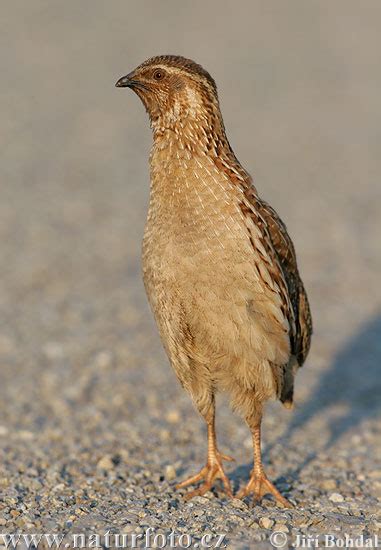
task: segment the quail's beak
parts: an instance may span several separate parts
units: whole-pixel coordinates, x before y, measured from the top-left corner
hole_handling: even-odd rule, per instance
[[[120,78],[116,83],[115,86],[118,87],[128,87],[134,90],[137,89],[148,90],[149,92],[149,89],[145,84],[135,77],[133,72],[125,76]]]
[[[131,78],[131,74],[125,76],[120,78],[116,83],[115,86],[118,87],[128,87],[133,88],[134,84],[135,86],[137,82],[135,81]]]

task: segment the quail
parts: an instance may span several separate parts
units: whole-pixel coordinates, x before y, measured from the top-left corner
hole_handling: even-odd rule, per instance
[[[208,451],[206,464],[199,473],[176,485],[181,488],[201,482],[188,496],[202,495],[211,488],[216,478],[221,480],[227,495],[232,496],[231,485],[223,467],[223,460],[233,460],[218,450],[215,429],[215,397],[218,391],[230,394],[232,408],[244,418],[252,434],[254,465],[247,485],[237,494],[240,498],[252,493],[256,501],[266,494],[272,494],[278,503],[287,507],[292,506],[266,476],[261,458],[261,420],[265,401],[278,398],[287,408],[292,408],[295,374],[305,360],[310,346],[312,324],[307,295],[298,271],[294,247],[284,224],[272,207],[260,197],[249,174],[238,161],[227,139],[214,80],[207,71],[194,61],[174,55],[152,57],[116,82],[116,87],[129,87],[139,96],[148,113],[153,134],[153,145],[150,157],[150,199],[144,236],[142,260],[145,289],[169,360],[181,384],[189,393],[197,409],[207,424]]]

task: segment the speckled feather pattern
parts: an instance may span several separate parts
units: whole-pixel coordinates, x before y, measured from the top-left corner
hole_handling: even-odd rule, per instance
[[[149,114],[154,136],[154,143],[150,159],[151,173],[150,203],[143,244],[143,271],[146,290],[169,359],[181,383],[190,393],[199,411],[206,417],[213,406],[215,391],[227,391],[231,396],[232,404],[246,419],[260,415],[263,402],[271,398],[279,398],[287,405],[292,404],[294,374],[308,353],[312,328],[307,297],[298,272],[293,245],[284,225],[272,208],[260,199],[250,177],[237,160],[227,140],[220,110],[214,81],[200,66],[182,58],[163,56],[146,62],[135,71],[141,78],[149,78],[152,67],[165,72],[167,84],[151,85],[150,93],[136,89]]]

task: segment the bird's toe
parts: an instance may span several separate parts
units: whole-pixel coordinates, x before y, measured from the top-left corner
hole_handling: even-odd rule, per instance
[[[261,500],[262,497],[268,494],[273,495],[276,501],[284,507],[287,508],[293,508],[293,506],[279,491],[274,485],[267,477],[264,473],[252,473],[251,477],[247,485],[238,492],[237,498],[243,498],[253,493],[253,498],[255,503]]]

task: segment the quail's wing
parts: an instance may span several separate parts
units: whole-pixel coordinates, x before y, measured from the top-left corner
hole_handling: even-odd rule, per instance
[[[312,320],[307,295],[299,274],[294,247],[285,225],[274,209],[257,195],[254,187],[250,186],[245,193],[245,197],[252,208],[249,215],[257,217],[254,221],[260,228],[264,237],[264,243],[268,252],[276,263],[273,275],[277,282],[284,299],[284,309],[290,325],[290,334],[291,352],[297,359],[299,365],[303,364],[309,351],[312,331]]]
[[[292,353],[296,356],[299,366],[303,364],[309,351],[312,331],[312,319],[308,300],[306,292],[298,270],[296,256],[293,244],[285,225],[276,212],[271,206],[264,201],[259,200],[260,211],[267,224],[270,238],[286,281],[294,316],[294,332],[291,336],[291,341]]]

